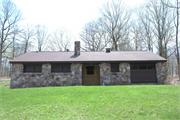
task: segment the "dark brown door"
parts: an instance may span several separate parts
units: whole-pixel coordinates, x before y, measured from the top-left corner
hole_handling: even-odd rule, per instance
[[[131,83],[156,83],[156,74],[155,70],[131,70]]]
[[[98,65],[94,66],[83,66],[82,69],[82,85],[100,85],[100,69]]]
[[[156,76],[155,64],[132,64],[131,67],[131,83],[157,83]]]

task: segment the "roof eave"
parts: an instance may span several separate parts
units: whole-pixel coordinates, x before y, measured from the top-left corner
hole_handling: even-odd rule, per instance
[[[165,60],[135,60],[121,61],[114,60],[108,61],[10,61],[10,63],[95,63],[110,62],[167,62],[166,58]]]

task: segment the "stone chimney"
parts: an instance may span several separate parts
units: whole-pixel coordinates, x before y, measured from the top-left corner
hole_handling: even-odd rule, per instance
[[[75,42],[74,55],[78,56],[79,54],[80,56],[80,41],[75,41]]]
[[[110,53],[110,48],[108,48],[110,47],[106,48],[106,53]]]

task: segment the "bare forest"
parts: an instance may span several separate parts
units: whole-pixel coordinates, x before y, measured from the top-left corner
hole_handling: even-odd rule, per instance
[[[180,56],[179,49],[180,45],[179,40],[179,0],[148,0],[137,8],[130,8],[124,3],[120,0],[113,0],[103,4],[99,8],[99,18],[94,18],[84,25],[77,38],[74,38],[69,30],[64,27],[57,27],[57,29],[53,31],[49,31],[46,25],[39,24],[35,25],[28,24],[22,25],[21,23],[26,20],[22,16],[21,10],[17,7],[15,3],[10,0],[2,0],[0,4],[0,72],[0,77],[10,77],[11,66],[9,62],[10,60],[15,58],[20,55],[30,51],[66,51],[66,49],[70,49],[72,51],[70,48],[73,44],[75,40],[81,41],[81,51],[104,51],[106,47],[110,47],[112,51],[136,51],[147,50],[159,55],[167,59],[167,70],[166,68],[168,78],[176,77],[180,77]]]

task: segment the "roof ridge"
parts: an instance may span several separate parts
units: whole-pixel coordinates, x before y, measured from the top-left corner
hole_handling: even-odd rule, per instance
[[[38,51],[38,52],[37,51],[30,51],[26,53],[34,53],[34,52],[36,53],[36,52],[39,53],[39,52],[74,52],[74,51]],[[148,50],[141,50],[141,51],[110,51],[110,52],[151,52],[151,51],[148,51]],[[80,51],[80,52],[106,52],[106,51]],[[154,53],[152,52],[152,53]]]

